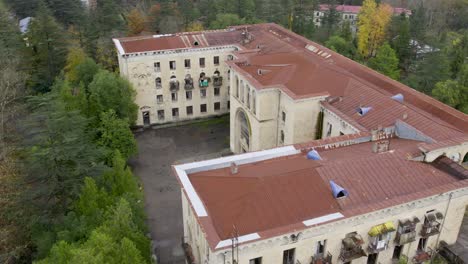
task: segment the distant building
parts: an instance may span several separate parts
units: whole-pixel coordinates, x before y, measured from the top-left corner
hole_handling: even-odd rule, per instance
[[[349,22],[350,26],[351,26],[352,32],[356,32],[357,26],[358,15],[362,6],[342,5],[337,5],[336,10],[341,16],[341,22]],[[315,26],[320,27],[321,25],[321,21],[325,15],[328,10],[330,9],[330,5],[324,4],[319,5],[319,9],[314,11],[314,15],[313,19]],[[393,8],[393,14],[398,15],[405,14],[408,18],[412,14],[411,10],[403,8],[395,7],[397,8]]]
[[[30,23],[31,23],[32,19],[32,17],[28,17],[21,19],[19,22],[19,28],[21,33],[24,34],[28,31]]]

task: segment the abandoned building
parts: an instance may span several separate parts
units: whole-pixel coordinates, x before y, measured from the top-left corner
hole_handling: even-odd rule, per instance
[[[403,258],[415,264],[432,259],[440,243],[451,244],[456,240],[468,201],[468,172],[464,167],[468,158],[468,116],[436,100],[287,30],[275,24],[259,24],[232,27],[221,30],[116,39],[121,73],[133,83],[137,91],[137,103],[140,108],[138,125],[151,125],[230,113],[230,148],[236,155],[223,158],[173,166],[173,170],[181,186],[184,230],[184,247],[189,263],[258,264],[338,263],[390,263]]]

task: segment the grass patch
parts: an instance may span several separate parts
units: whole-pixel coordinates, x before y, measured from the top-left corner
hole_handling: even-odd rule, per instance
[[[222,115],[224,116],[216,117],[200,121],[193,124],[195,126],[204,128],[208,128],[215,125],[229,125],[230,120],[229,119],[229,115]]]

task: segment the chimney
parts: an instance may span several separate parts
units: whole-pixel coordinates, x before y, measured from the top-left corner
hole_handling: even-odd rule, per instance
[[[231,174],[237,174],[238,172],[238,166],[235,162],[231,162],[230,167]]]
[[[389,151],[389,147],[390,141],[388,140],[383,140],[381,141],[377,141],[373,143],[372,148],[373,153],[381,153]]]

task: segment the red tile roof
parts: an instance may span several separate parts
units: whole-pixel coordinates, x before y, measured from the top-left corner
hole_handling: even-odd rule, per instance
[[[199,221],[211,247],[215,248],[219,241],[231,239],[234,225],[241,236],[254,233],[258,233],[262,239],[304,229],[303,221],[337,212],[347,217],[367,213],[468,186],[468,180],[464,180],[460,175],[468,175],[461,166],[456,166],[457,175],[452,175],[450,170],[441,170],[440,166],[406,159],[407,155],[418,151],[420,141],[391,138],[389,151],[381,153],[372,152],[373,141],[335,148],[327,149],[314,145],[319,151],[322,160],[315,161],[306,159],[305,153],[240,165],[237,174],[231,174],[230,168],[216,169],[189,174],[188,176],[208,213],[208,217],[200,217]],[[349,192],[349,196],[343,199],[334,200],[329,183],[331,179]],[[451,168],[450,160],[444,160],[447,166]],[[364,138],[369,138],[368,133],[363,133]],[[310,145],[302,146],[309,150]],[[330,143],[322,140],[323,144]]]

